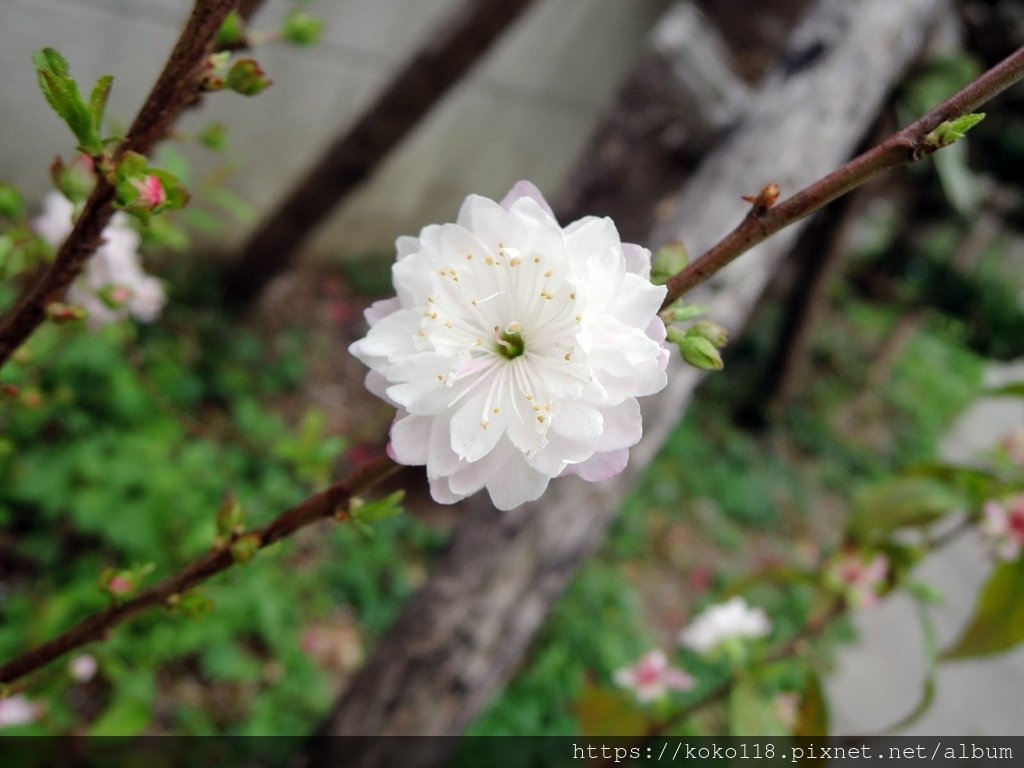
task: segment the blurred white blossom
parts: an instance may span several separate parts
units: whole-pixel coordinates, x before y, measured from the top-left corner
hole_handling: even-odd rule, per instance
[[[700,653],[706,653],[732,639],[759,638],[768,635],[771,630],[771,623],[763,609],[750,607],[741,597],[735,597],[725,602],[707,608],[692,621],[679,635],[680,644]]]
[[[451,504],[485,487],[497,508],[509,509],[540,497],[553,477],[571,473],[591,481],[609,478],[625,468],[629,448],[641,438],[642,426],[637,397],[657,392],[666,385],[665,327],[657,314],[666,290],[650,283],[650,252],[622,242],[611,219],[586,217],[562,229],[534,185],[520,181],[500,204],[476,195],[466,199],[454,224],[426,226],[417,237],[399,237],[393,275],[397,297],[374,304],[366,313],[371,328],[366,337],[352,345],[351,352],[371,368],[366,386],[400,410],[391,429],[390,453],[399,464],[425,465],[434,499]]]
[[[139,235],[130,225],[127,216],[117,212],[103,232],[104,241],[87,263],[83,272],[69,288],[67,302],[80,305],[88,311],[90,324],[94,327],[124,319],[129,313],[139,321],[151,322],[159,315],[165,303],[164,289],[160,281],[146,274],[142,269],[138,258]],[[51,192],[45,197],[42,214],[33,221],[33,228],[38,235],[55,247],[59,247],[73,228],[73,204],[59,192]]]
[[[39,705],[32,702],[22,693],[0,699],[0,728],[32,724],[40,716],[42,709]]]
[[[88,654],[81,654],[73,658],[69,665],[69,670],[73,679],[79,682],[87,682],[92,680],[98,670],[98,665],[96,659],[92,656]]]

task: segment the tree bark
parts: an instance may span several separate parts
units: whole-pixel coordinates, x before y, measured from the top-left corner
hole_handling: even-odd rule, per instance
[[[354,190],[484,54],[534,0],[466,0],[437,28],[354,125],[335,140],[267,219],[251,235],[226,280],[226,298],[231,304],[242,305],[253,299],[272,278],[288,267],[293,257],[325,218],[350,192]]]
[[[333,735],[434,735],[463,733],[510,677],[551,607],[581,565],[600,546],[625,494],[678,423],[703,374],[672,358],[668,388],[644,402],[645,437],[633,451],[629,468],[613,481],[592,485],[570,477],[555,482],[542,500],[505,513],[497,512],[476,498],[421,591],[410,602],[336,706],[321,732]],[[651,246],[685,238],[694,253],[703,250],[731,229],[746,212],[740,195],[756,192],[771,180],[792,191],[843,163],[870,126],[890,88],[922,46],[930,19],[944,7],[943,0],[864,0],[855,4],[842,0],[819,0],[793,35],[781,64],[751,98],[737,127],[671,202],[671,213],[650,232]],[[798,224],[760,245],[696,292],[692,299],[709,307],[711,317],[736,332],[803,226]],[[401,740],[367,740],[359,751],[345,754],[347,766],[385,766]],[[329,753],[310,753],[309,765],[330,765]],[[433,765],[439,757],[435,754],[402,765]]]

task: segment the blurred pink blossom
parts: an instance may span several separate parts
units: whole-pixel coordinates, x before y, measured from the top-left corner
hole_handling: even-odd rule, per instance
[[[983,534],[992,541],[999,557],[1005,560],[1013,560],[1019,557],[1024,546],[1024,494],[1019,494],[1001,502],[994,500],[987,501],[983,508],[983,519],[980,527]]]
[[[614,680],[621,687],[631,689],[640,703],[648,703],[659,700],[673,690],[680,691],[690,690],[695,683],[692,677],[683,671],[670,666],[664,652],[659,649],[655,649],[639,659],[634,665],[621,668],[614,673]]]

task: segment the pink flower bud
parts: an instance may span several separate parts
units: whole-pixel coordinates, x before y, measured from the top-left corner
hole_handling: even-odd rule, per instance
[[[154,175],[147,175],[145,178],[132,181],[139,194],[138,202],[144,207],[151,209],[155,209],[164,204],[167,200],[167,195],[162,183],[158,177]]]
[[[122,575],[118,575],[111,578],[108,585],[108,589],[112,595],[123,596],[129,594],[133,591],[134,585],[131,579]]]

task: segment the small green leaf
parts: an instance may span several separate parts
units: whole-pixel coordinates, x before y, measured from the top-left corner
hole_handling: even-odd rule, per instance
[[[851,534],[859,540],[877,540],[885,538],[894,530],[911,527],[924,527],[963,507],[963,497],[958,491],[939,481],[920,477],[908,477],[889,480],[870,487],[861,492],[856,499],[854,512],[849,522]]]
[[[1024,641],[1024,584],[1024,558],[999,564],[983,588],[972,618],[967,628],[958,640],[941,655],[944,660],[992,655],[1011,649]]]
[[[10,218],[18,218],[24,213],[24,202],[20,193],[14,186],[4,183],[0,183],[0,215]]]
[[[69,75],[69,66],[66,60],[60,52],[53,48],[48,48],[35,52],[32,57],[37,69],[48,69],[61,78]]]
[[[829,735],[830,725],[830,720],[828,703],[825,697],[820,677],[817,672],[811,671],[801,696],[798,712],[792,735],[798,737],[820,737]]]
[[[983,113],[971,113],[954,119],[945,121],[940,124],[924,138],[924,142],[930,146],[940,148],[948,146],[964,138],[967,132],[983,120],[987,116]]]
[[[103,119],[113,80],[113,76],[108,74],[100,77],[97,81],[91,94],[90,101],[90,110],[92,117],[94,127],[97,133],[101,131]]]
[[[350,513],[355,521],[366,524],[378,522],[400,515],[403,511],[401,503],[404,498],[405,491],[401,489],[382,499],[367,503],[357,498],[352,500]]]
[[[788,736],[789,732],[781,721],[773,699],[762,692],[756,681],[747,675],[742,675],[732,689],[728,700],[729,726],[730,734],[734,736],[750,736],[767,737]]]
[[[620,693],[589,683],[583,689],[577,702],[577,715],[583,736],[641,736],[647,731],[647,717],[637,706]]]
[[[1017,397],[1024,398],[1024,382],[1015,382],[990,389],[983,393],[983,396],[990,397]]]

